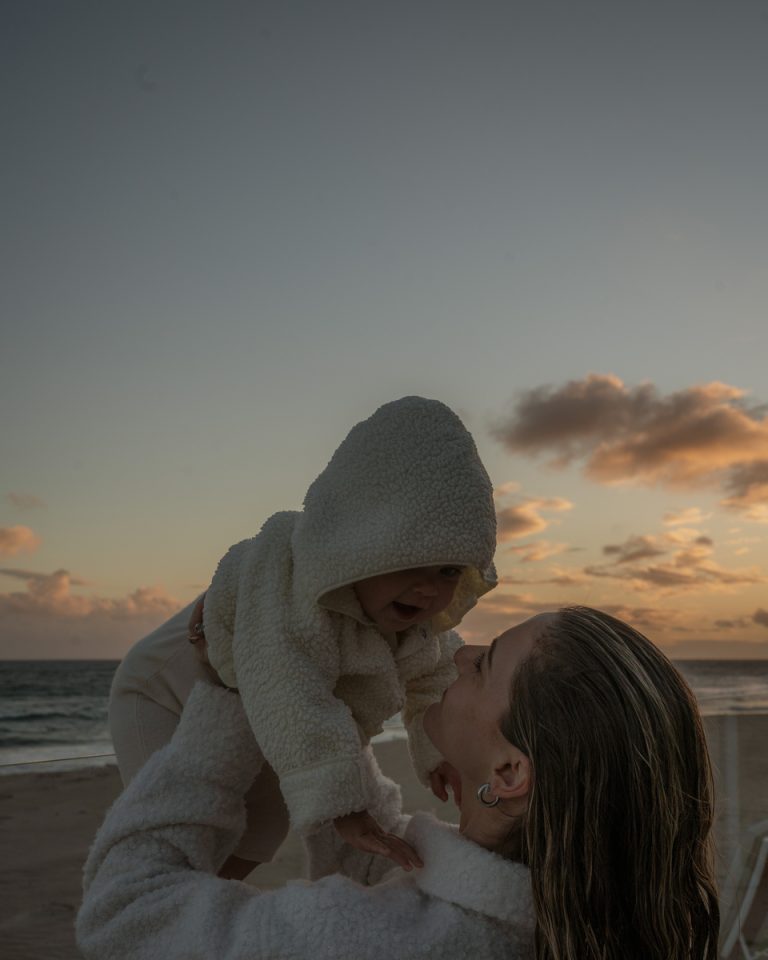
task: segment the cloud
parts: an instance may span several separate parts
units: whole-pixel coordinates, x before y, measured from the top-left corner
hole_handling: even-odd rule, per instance
[[[527,578],[517,577],[513,575],[505,575],[500,578],[500,583],[516,585],[552,585],[564,587],[578,586],[588,582],[588,577],[580,571],[564,570],[553,566],[551,575],[547,577],[535,578]]]
[[[30,590],[34,590],[37,584],[44,585],[50,582],[53,578],[57,578],[64,573],[68,578],[69,584],[73,586],[87,586],[89,582],[78,578],[71,577],[67,571],[63,570],[56,571],[54,574],[48,574],[36,571],[32,571],[16,568],[0,568],[0,574],[7,577],[23,580],[27,582]]]
[[[736,508],[749,510],[754,507],[768,504],[768,458],[739,465],[730,472],[726,482],[726,490],[729,496],[721,502],[725,505]]]
[[[85,581],[74,577],[64,568],[49,574],[23,570],[1,569],[0,574],[22,580],[26,583],[26,591],[0,594],[0,615],[29,617],[51,617],[67,619],[85,619],[97,617],[109,620],[124,620],[150,616],[160,618],[168,615],[179,608],[179,602],[160,587],[140,587],[122,598],[107,598],[95,596],[81,596],[71,593],[71,587],[87,585]]]
[[[538,601],[529,593],[505,593],[502,586],[480,600],[478,604],[462,621],[460,631],[467,643],[488,643],[501,632],[538,613],[552,611],[573,601],[570,597],[564,603],[549,601],[544,602]],[[602,603],[601,609],[648,633],[651,637],[670,632],[683,634],[689,632],[686,623],[687,615],[678,609],[669,610],[655,607]]]
[[[680,632],[687,632],[687,628],[683,622],[683,616],[680,611],[660,608],[637,606],[622,604],[606,604],[601,608],[605,611],[639,629],[659,632],[673,630]]]
[[[696,507],[689,507],[676,512],[669,512],[664,515],[663,522],[665,526],[690,525],[695,525],[700,524],[711,517],[711,514],[703,514],[700,508]]]
[[[583,571],[586,576],[627,582],[633,590],[642,591],[657,588],[664,593],[717,589],[727,590],[740,585],[749,585],[768,582],[766,578],[758,568],[728,569],[713,561],[714,541],[697,530],[681,527],[657,536],[649,535],[631,536],[622,544],[608,545],[603,548],[603,554],[612,558],[608,564],[586,566]],[[644,562],[670,554],[663,562]]]
[[[512,539],[516,539],[539,532],[547,528],[551,522],[540,515],[544,512],[562,512],[572,509],[573,503],[563,498],[528,498],[518,504],[497,509],[498,539],[503,542]]]
[[[768,627],[768,610],[758,608],[755,612],[752,617],[753,622],[762,626]]]
[[[577,549],[566,543],[554,543],[544,540],[523,544],[518,544],[507,547],[505,552],[514,553],[519,554],[519,559],[521,563],[529,563],[536,562]]]
[[[618,580],[627,582],[632,589],[643,590],[653,587],[659,588],[666,592],[677,592],[689,590],[714,589],[725,590],[737,586],[768,583],[768,578],[755,568],[744,570],[728,570],[715,563],[696,556],[679,557],[676,563],[654,565],[642,568],[626,567],[591,566],[584,568],[584,573],[592,577]]]
[[[538,602],[529,594],[507,593],[498,588],[491,593],[483,597],[478,603],[462,620],[460,631],[466,643],[489,643],[497,635],[537,613],[556,609],[558,605],[551,602]]]
[[[555,455],[551,465],[561,467],[583,460],[585,475],[601,484],[634,483],[692,489],[705,485],[718,486],[728,494],[722,505],[741,511],[747,519],[768,520],[768,416],[763,409],[745,405],[743,390],[717,381],[664,395],[649,382],[630,389],[617,376],[592,374],[580,381],[571,381],[558,388],[541,386],[520,395],[510,415],[493,428],[492,433],[511,452],[533,455],[549,452]]]
[[[12,556],[24,552],[31,553],[35,551],[42,541],[40,537],[29,527],[22,525],[0,528],[0,556]]]
[[[27,493],[21,493],[9,492],[6,496],[7,500],[15,507],[21,509],[35,509],[44,508],[46,505],[44,501],[35,495]]]
[[[662,537],[663,541],[669,544],[676,545],[686,545],[692,543],[700,543],[712,545],[713,541],[710,537],[701,534],[699,530],[691,528],[680,527],[665,532]]]
[[[509,481],[495,488],[494,487],[493,496],[498,499],[503,498],[513,493],[517,493],[521,489],[521,485],[516,481]]]
[[[749,620],[742,617],[741,618],[725,619],[716,619],[714,622],[714,626],[721,630],[742,629],[749,626]]]
[[[740,556],[750,552],[751,545],[762,542],[760,537],[734,537],[725,542],[731,547],[734,554]]]
[[[603,553],[608,556],[612,556],[616,558],[613,562],[618,564],[631,563],[643,559],[662,555],[668,551],[658,546],[654,536],[631,536],[625,543],[617,545],[607,545],[603,547]]]

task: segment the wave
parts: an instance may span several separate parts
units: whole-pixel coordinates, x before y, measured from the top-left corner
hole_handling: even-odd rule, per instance
[[[22,714],[12,714],[4,717],[0,711],[0,728],[8,724],[18,724],[33,723],[39,721],[91,721],[101,719],[104,714],[104,709],[95,706],[91,709],[74,711],[32,711]]]

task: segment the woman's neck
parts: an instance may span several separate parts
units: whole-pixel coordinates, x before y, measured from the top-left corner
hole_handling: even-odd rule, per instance
[[[524,841],[523,818],[504,809],[504,802],[492,807],[484,807],[477,797],[477,787],[462,782],[462,799],[459,829],[463,836],[479,845],[508,859],[524,861]]]

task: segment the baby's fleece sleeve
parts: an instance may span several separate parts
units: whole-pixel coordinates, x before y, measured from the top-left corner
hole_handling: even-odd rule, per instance
[[[454,654],[464,644],[461,638],[454,630],[438,634],[440,653],[436,668],[429,673],[418,676],[407,683],[405,705],[403,711],[403,718],[407,733],[409,749],[413,765],[420,780],[425,786],[429,786],[429,773],[437,767],[443,759],[426,734],[423,727],[424,714],[429,706],[440,699],[444,691],[457,677],[457,670],[454,661]]]
[[[270,635],[262,635],[254,643],[254,632],[249,616],[258,601],[241,596],[236,615],[234,649],[239,691],[254,734],[266,758],[277,774],[293,828],[301,834],[321,823],[352,812],[367,809],[369,800],[365,764],[358,730],[348,706],[332,694],[338,674],[339,651],[332,636],[316,636],[307,641],[277,629]]]

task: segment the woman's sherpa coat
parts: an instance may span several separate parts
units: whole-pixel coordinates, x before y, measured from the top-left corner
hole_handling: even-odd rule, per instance
[[[450,630],[494,583],[495,516],[491,484],[468,431],[450,409],[438,401],[409,397],[386,404],[353,428],[308,491],[302,511],[273,514],[256,537],[234,545],[220,563],[205,598],[204,623],[209,659],[226,685],[238,688],[258,743],[278,776],[294,830],[301,830],[356,810],[366,810],[364,742],[382,729],[383,721],[402,710],[414,766],[423,783],[442,759],[423,733],[422,715],[456,676],[452,657],[462,640]],[[450,607],[430,623],[412,627],[398,637],[385,637],[363,613],[351,584],[364,578],[398,570],[436,565],[459,565],[465,568]]]
[[[400,815],[399,788],[380,773],[369,747],[365,752],[364,776],[367,780],[372,812],[386,829],[401,833],[420,852],[425,868],[407,873],[380,857],[372,857],[344,845],[330,824],[307,838],[315,882],[295,881],[280,889],[263,893],[248,885],[214,876],[234,846],[245,822],[243,795],[263,760],[237,696],[221,688],[199,683],[188,699],[172,742],[153,755],[109,812],[95,840],[85,867],[85,898],[76,923],[78,945],[86,960],[287,960],[518,960],[532,956],[534,918],[528,868],[504,859],[466,839],[455,828],[422,813],[408,819]]]

